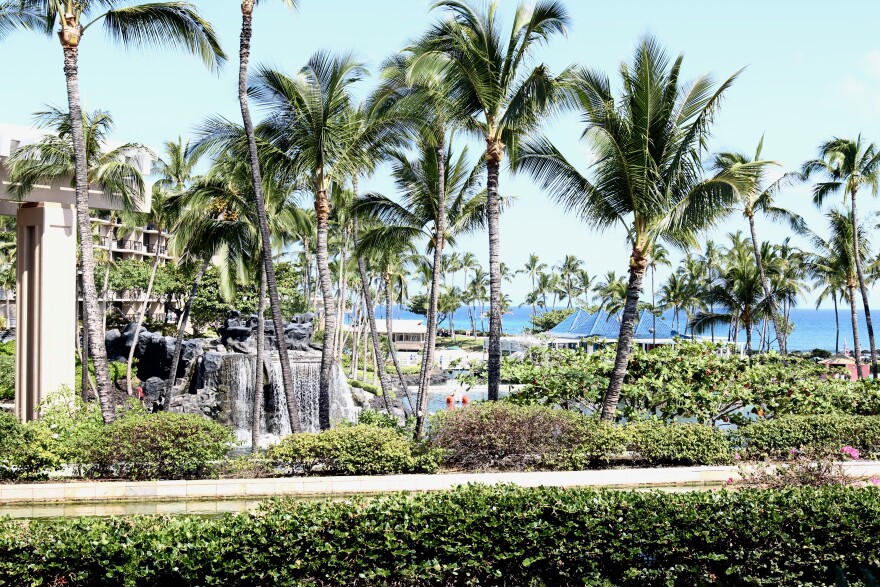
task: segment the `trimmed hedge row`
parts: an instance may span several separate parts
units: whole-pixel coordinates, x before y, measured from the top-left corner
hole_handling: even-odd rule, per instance
[[[49,584],[132,587],[162,585],[188,586],[325,585],[379,586],[512,585],[552,586],[585,585],[832,585],[838,568],[854,579],[864,570],[877,574],[880,539],[880,491],[876,488],[841,488],[670,493],[571,489],[468,486],[442,493],[389,496],[340,502],[275,501],[257,512],[216,518],[148,517],[23,523],[0,520],[0,585]]]
[[[635,464],[653,466],[723,465],[733,463],[735,453],[745,459],[788,458],[792,449],[836,453],[846,444],[859,450],[863,458],[880,458],[880,416],[825,415],[805,416],[784,416],[752,423],[729,432],[700,424],[666,424],[657,420],[638,421],[622,426],[610,426],[577,412],[536,405],[517,405],[505,402],[475,404],[466,408],[437,414],[432,421],[429,442],[444,453],[444,464],[451,468],[469,470],[492,469],[577,469],[599,466],[626,458]]]

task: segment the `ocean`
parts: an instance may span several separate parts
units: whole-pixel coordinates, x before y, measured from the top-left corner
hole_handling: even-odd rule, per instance
[[[807,351],[818,348],[835,352],[835,314],[833,309],[796,308],[791,310],[791,318],[794,328],[789,338],[788,347],[790,351]],[[503,332],[509,335],[519,334],[530,327],[531,307],[513,307],[510,313],[503,316]],[[843,351],[845,341],[849,350],[852,350],[852,330],[848,308],[841,308],[839,313],[840,329],[839,350]],[[458,330],[470,328],[470,320],[467,307],[460,307],[455,314],[455,325]],[[395,306],[393,310],[393,319],[423,319],[426,317],[410,312],[402,307]],[[859,337],[862,350],[868,348],[867,330],[863,313],[859,312]],[[716,340],[727,340],[727,328],[716,327]],[[662,318],[669,324],[673,323],[672,311],[667,311]],[[378,307],[376,315],[377,319],[384,319],[384,307]],[[753,335],[753,346],[757,347],[759,343],[759,334],[756,330]],[[872,310],[875,321],[880,321],[880,310]],[[448,320],[441,323],[440,328],[449,328]],[[745,342],[745,335],[742,331],[739,336],[739,341]],[[488,330],[488,316],[482,321]],[[768,324],[771,334],[773,324]],[[880,322],[875,322],[878,329],[880,329]],[[680,320],[685,321],[684,314]],[[488,304],[484,310],[488,312]],[[476,308],[478,316],[480,308]]]

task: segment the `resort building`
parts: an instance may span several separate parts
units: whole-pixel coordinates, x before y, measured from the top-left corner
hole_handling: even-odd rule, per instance
[[[166,247],[168,234],[162,233],[149,226],[136,227],[124,226],[118,216],[110,211],[119,208],[116,203],[108,199],[100,189],[90,189],[90,205],[93,209],[92,222],[96,261],[101,262],[112,260],[138,259],[150,263],[157,254],[162,264],[173,260]],[[21,203],[31,202],[55,202],[72,206],[75,201],[74,189],[70,180],[60,180],[48,185],[37,185],[31,194],[21,200],[14,199],[11,193],[9,181],[6,174],[5,161],[19,147],[37,142],[52,133],[43,129],[18,125],[0,124],[0,215],[15,216]],[[99,298],[106,301],[108,310],[115,307],[115,312],[126,318],[133,318],[143,307],[143,292],[138,290],[114,290],[111,283],[107,292],[98,291]],[[3,288],[0,294],[0,313],[11,327],[16,325],[15,290]],[[146,176],[150,173],[155,158],[144,152],[132,153],[129,160]],[[148,316],[158,320],[164,316],[165,300],[155,298],[148,301]],[[149,210],[151,185],[147,183],[141,210]],[[97,275],[98,287],[101,288],[101,276]]]
[[[392,337],[397,350],[403,352],[421,352],[427,340],[427,328],[422,320],[406,319],[392,319]],[[377,320],[376,325],[377,332],[384,337],[388,334],[385,320]]]
[[[603,310],[591,313],[578,308],[575,312],[547,333],[550,338],[548,345],[554,348],[586,348],[590,353],[606,343],[615,343],[619,334],[621,314],[609,314]],[[648,310],[644,310],[638,315],[632,344],[640,346],[644,350],[649,350],[657,346],[674,344],[677,338],[685,338],[662,319],[654,316]]]

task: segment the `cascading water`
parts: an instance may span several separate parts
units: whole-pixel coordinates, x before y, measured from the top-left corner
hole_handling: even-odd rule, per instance
[[[250,444],[252,412],[256,380],[256,356],[249,354],[231,354],[224,357],[220,373],[220,379],[227,392],[228,424],[234,429],[239,440],[244,444]],[[259,395],[261,403],[260,445],[268,445],[292,431],[288,413],[287,398],[284,392],[278,353],[266,353],[265,358],[266,375],[264,379],[264,388]],[[302,432],[316,432],[320,430],[319,415],[320,355],[292,352],[290,359],[294,388],[299,408]],[[331,421],[336,424],[344,420],[356,421],[360,410],[355,405],[343,373],[340,381],[341,368],[336,368],[331,379]]]

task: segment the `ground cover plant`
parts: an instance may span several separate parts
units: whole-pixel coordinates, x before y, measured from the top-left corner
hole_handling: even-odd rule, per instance
[[[231,586],[258,585],[554,585],[784,585],[829,586],[842,576],[854,582],[879,569],[875,553],[880,549],[880,489],[837,487],[675,493],[546,488],[472,486],[427,494],[401,494],[337,501],[274,500],[256,512],[218,517],[147,517],[20,522],[0,520],[0,585],[33,584]]]

